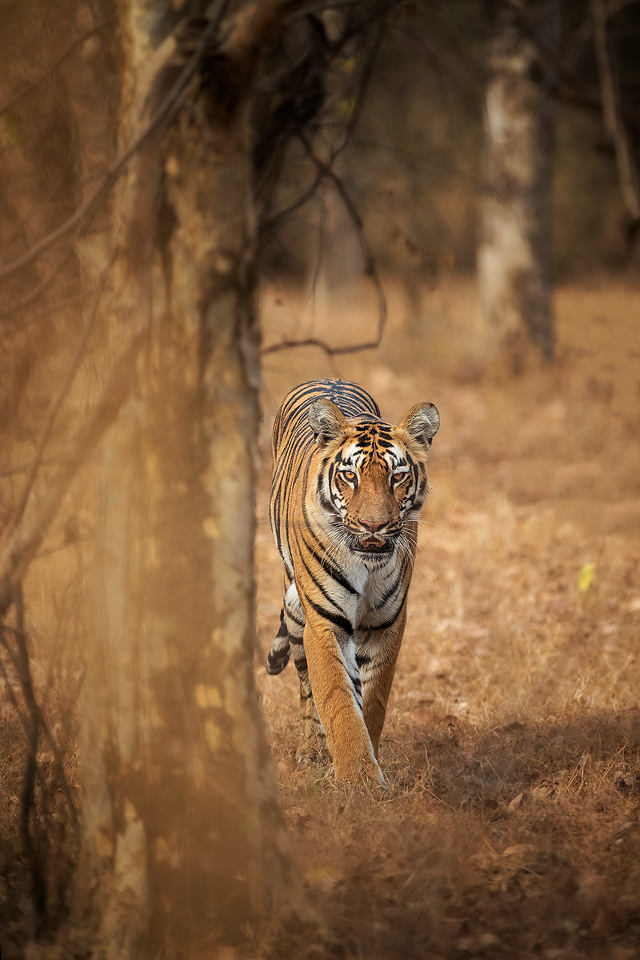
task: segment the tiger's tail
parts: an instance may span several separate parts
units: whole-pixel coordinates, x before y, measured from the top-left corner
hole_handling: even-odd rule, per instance
[[[282,672],[285,668],[290,658],[290,644],[289,635],[285,620],[284,607],[281,611],[281,622],[275,639],[267,658],[266,667],[267,672],[272,675],[276,675]]]

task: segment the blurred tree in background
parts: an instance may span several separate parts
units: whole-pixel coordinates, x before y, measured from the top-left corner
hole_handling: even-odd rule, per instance
[[[480,304],[488,330],[512,352],[511,363],[517,367],[528,341],[533,343],[547,361],[553,357],[552,256],[552,186],[554,159],[555,105],[553,95],[556,84],[558,5],[553,2],[528,3],[522,7],[498,2],[492,8],[485,99],[483,195],[480,205],[480,242],[478,252],[478,275]]]

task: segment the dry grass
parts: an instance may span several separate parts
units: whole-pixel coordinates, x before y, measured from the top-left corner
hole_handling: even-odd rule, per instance
[[[295,672],[269,679],[258,664],[257,675],[292,839],[301,870],[327,920],[326,942],[316,952],[356,958],[455,957],[636,958],[640,953],[640,664],[637,641],[640,633],[640,455],[637,432],[639,406],[636,335],[639,293],[625,284],[563,289],[558,295],[559,358],[554,370],[521,378],[478,377],[480,351],[472,289],[458,282],[424,295],[422,319],[409,332],[400,322],[402,299],[396,294],[384,347],[374,356],[343,359],[336,368],[317,352],[274,357],[265,370],[267,406],[273,408],[287,388],[308,376],[337,375],[357,379],[373,392],[389,419],[399,419],[412,401],[434,400],[443,420],[432,454],[432,493],[421,532],[406,634],[383,738],[382,763],[391,787],[382,802],[336,790],[326,769],[299,768],[293,758],[298,724]],[[266,476],[260,493],[258,546],[259,642],[267,651],[279,619],[280,575],[265,518],[269,482]],[[306,308],[274,294],[266,299],[267,321],[279,329]],[[315,321],[326,337],[349,334],[352,305]],[[274,955],[309,955],[299,942],[273,944]],[[590,562],[596,569],[588,590],[579,590],[580,572]]]
[[[392,290],[389,326],[381,350],[332,362],[317,350],[274,354],[265,365],[263,469],[259,493],[257,552],[259,653],[256,672],[295,859],[326,926],[317,944],[282,929],[256,947],[256,955],[283,957],[396,958],[636,958],[640,953],[640,662],[636,648],[640,625],[640,467],[636,333],[639,291],[623,284],[561,289],[558,295],[559,355],[555,369],[514,380],[500,374],[481,377],[483,347],[471,284],[454,280],[424,294],[422,317],[406,322],[401,291]],[[432,454],[432,493],[423,524],[405,637],[380,756],[390,787],[383,801],[335,788],[328,767],[298,767],[294,758],[297,730],[297,680],[291,668],[280,678],[267,678],[262,663],[277,627],[282,575],[266,520],[269,479],[270,418],[287,388],[304,379],[325,375],[354,378],[372,390],[388,419],[397,421],[416,400],[433,400],[439,405],[443,424]],[[77,652],[87,627],[77,601],[88,575],[82,537],[90,531],[90,511],[76,487],[72,505],[81,540],[64,551],[68,531],[58,524],[30,574],[27,591],[35,686],[46,694],[58,741],[73,744],[75,732],[64,727],[82,676]],[[0,803],[4,828],[0,850],[0,949],[8,954],[6,930],[24,931],[26,889],[16,826],[24,737],[7,697],[0,702]],[[376,322],[373,298],[361,289],[322,310],[303,297],[271,289],[264,295],[265,343],[286,335],[318,334],[336,342],[362,336]],[[43,791],[50,785],[51,822],[40,824],[43,836],[56,826],[57,783],[45,750]],[[579,575],[588,562],[596,565],[589,589],[579,590]],[[52,885],[67,876],[68,863],[48,875]],[[68,772],[74,780],[72,749]]]

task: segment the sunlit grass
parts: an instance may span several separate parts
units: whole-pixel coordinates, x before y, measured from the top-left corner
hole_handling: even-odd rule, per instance
[[[265,363],[257,540],[258,622],[256,674],[295,861],[325,924],[318,942],[275,924],[256,945],[255,956],[387,958],[607,958],[635,960],[640,950],[640,658],[640,452],[638,448],[637,290],[625,283],[561,289],[557,296],[559,358],[554,368],[514,379],[496,367],[481,376],[485,357],[471,282],[449,279],[422,295],[422,315],[406,322],[402,290],[389,287],[390,317],[381,350],[332,360],[316,349],[271,355]],[[322,375],[357,379],[373,393],[387,418],[398,421],[418,399],[437,402],[443,424],[432,449],[430,500],[422,522],[406,632],[380,753],[389,789],[383,800],[336,788],[329,766],[301,767],[295,761],[299,701],[295,671],[268,678],[262,665],[280,620],[282,574],[267,522],[271,418],[282,396],[295,382]],[[89,577],[93,512],[91,486],[83,477],[68,497],[81,536],[71,543],[62,512],[28,578],[25,589],[34,681],[58,742],[67,750],[67,773],[78,802],[76,730],[72,718],[82,679],[80,650],[89,624],[79,599]],[[0,877],[0,904],[7,929],[23,930],[25,885],[18,825],[25,734],[5,692],[0,707],[0,779],[5,867]],[[368,337],[375,326],[375,302],[368,291],[337,296],[328,313],[312,312],[308,296],[267,289],[263,297],[266,343],[302,331],[332,342]],[[55,834],[64,812],[45,743],[40,757],[51,818],[38,827],[61,851],[49,874],[52,885],[68,869],[69,840]]]
[[[288,820],[302,873],[327,914],[327,937],[340,957],[636,957],[640,944],[640,828],[636,823],[640,792],[640,662],[636,645],[640,629],[640,452],[637,444],[638,382],[631,355],[636,334],[638,292],[625,285],[562,289],[558,295],[558,364],[515,381],[499,371],[480,378],[476,359],[481,353],[471,284],[448,284],[423,298],[423,315],[408,332],[396,322],[402,291],[393,291],[386,346],[375,356],[346,358],[333,366],[318,351],[279,357],[266,367],[267,407],[273,407],[293,383],[312,375],[354,377],[372,391],[386,416],[397,419],[417,399],[437,402],[443,426],[434,443],[431,468],[432,492],[420,538],[407,627],[382,744],[381,763],[391,787],[383,803],[336,792],[327,770],[310,771],[296,766],[297,696],[294,672],[274,680],[256,669]],[[281,585],[267,524],[258,530],[259,647],[266,652],[276,629]],[[351,316],[339,308],[319,321],[324,338],[344,333]],[[267,456],[258,516],[266,516]],[[280,937],[275,954],[303,948]],[[366,321],[360,312],[352,329],[359,331]]]

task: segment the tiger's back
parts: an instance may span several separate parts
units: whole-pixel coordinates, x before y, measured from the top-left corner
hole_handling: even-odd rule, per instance
[[[317,399],[326,398],[334,402],[346,417],[366,416],[380,418],[380,410],[373,398],[359,385],[343,381],[323,379],[304,383],[293,389],[282,402],[275,419],[272,436],[272,452],[273,476],[270,503],[270,521],[278,549],[286,565],[287,558],[291,556],[288,534],[288,514],[297,504],[296,494],[300,484],[300,477],[310,465],[309,461],[315,444],[314,434],[308,418],[309,409]]]

